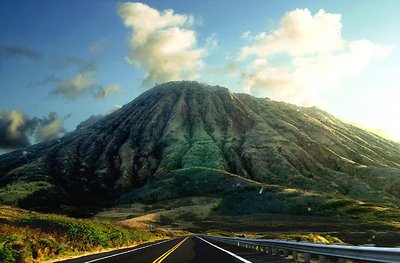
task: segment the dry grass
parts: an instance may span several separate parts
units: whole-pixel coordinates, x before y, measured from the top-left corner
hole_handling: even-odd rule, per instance
[[[164,228],[185,229],[193,226],[193,218],[200,220],[208,218],[212,213],[214,208],[221,202],[221,198],[199,197],[184,197],[176,199],[160,202],[155,205],[145,205],[140,203],[136,203],[126,206],[115,207],[98,213],[95,217],[105,219],[111,219],[118,220],[118,224],[130,227],[147,227],[149,224],[161,226]],[[169,224],[165,222],[169,220]]]
[[[20,218],[24,216],[33,215],[37,215],[38,213],[31,211],[26,210],[14,207],[4,205],[0,205],[0,218],[2,219],[6,219],[8,220]]]

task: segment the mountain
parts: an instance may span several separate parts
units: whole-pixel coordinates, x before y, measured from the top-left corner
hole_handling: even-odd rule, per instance
[[[392,208],[400,207],[400,144],[391,141],[346,123],[315,107],[307,108],[245,94],[233,93],[226,88],[187,81],[163,83],[152,88],[118,110],[84,125],[56,140],[35,145],[0,156],[0,203],[9,204],[37,210],[55,211],[86,206],[94,207],[124,202],[165,200],[180,195],[225,195],[225,209],[235,203],[246,202],[234,195],[241,189],[264,205],[245,212],[265,211],[281,211],[282,207],[272,207],[268,201],[275,192],[274,198],[283,202],[296,200],[295,207],[308,206],[323,199],[333,203],[326,210],[343,206],[342,201],[360,204],[366,202]],[[301,204],[299,197],[310,197],[314,199]],[[294,206],[284,212],[291,213]]]

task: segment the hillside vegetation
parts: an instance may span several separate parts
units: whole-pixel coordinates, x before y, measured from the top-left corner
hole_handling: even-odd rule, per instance
[[[383,227],[392,228],[400,228],[400,210],[395,206],[369,202],[363,202],[338,194],[329,194],[319,191],[308,191],[256,182],[219,170],[207,168],[195,167],[170,172],[159,179],[150,182],[141,188],[121,196],[116,204],[129,204],[138,202],[149,205],[155,205],[184,197],[197,196],[205,196],[219,198],[219,203],[215,205],[214,212],[220,215],[229,216],[259,214],[263,213],[272,214],[287,214],[291,215],[332,217],[353,220],[360,224],[367,224],[379,228]]]
[[[281,102],[231,92],[226,88],[187,81],[176,81],[159,85],[147,91],[115,112],[85,122],[61,138],[44,142],[0,156],[0,203],[36,211],[62,214],[78,217],[90,217],[94,215],[105,218],[118,218],[124,226],[142,226],[149,222],[162,226],[200,232],[211,230],[222,231],[344,231],[398,231],[400,226],[400,144],[346,123],[315,107],[301,107]],[[52,216],[28,216],[24,219],[11,219],[1,223],[8,228],[30,229],[18,239],[27,238],[39,226],[48,235],[64,231],[67,236],[57,236],[65,244],[74,237],[80,240],[92,240],[87,236],[70,236],[77,229],[93,229],[79,232],[95,237],[92,242],[76,248],[71,245],[70,250],[128,244],[137,238],[119,227],[114,230],[122,236],[114,239],[106,232],[110,227],[107,222],[89,221]],[[45,231],[48,225],[63,231],[51,233]],[[26,251],[23,245],[19,250]]]
[[[162,233],[156,232],[151,232],[146,229],[130,229],[105,220],[95,219],[75,219],[57,215],[33,213],[28,211],[6,206],[0,206],[0,262],[42,262],[46,260],[53,260],[61,256],[73,256],[88,252],[99,251],[112,248],[134,245],[159,239],[163,237]]]

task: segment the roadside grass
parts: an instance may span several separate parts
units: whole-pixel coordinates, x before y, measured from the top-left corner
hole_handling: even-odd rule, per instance
[[[48,215],[26,212],[16,213],[10,216],[10,212],[13,208],[1,206],[0,210],[7,209],[7,213],[0,213],[0,262],[39,262],[54,259],[60,256],[73,256],[85,252],[128,246],[156,240],[162,238],[161,234],[154,231],[149,231],[145,229],[131,229],[121,226],[109,221],[97,219],[74,219],[59,215]]]
[[[313,243],[334,244],[341,244],[346,243],[334,234],[330,233],[316,233],[310,232],[312,233],[269,233],[261,237],[263,239],[277,239],[290,241],[305,242]]]

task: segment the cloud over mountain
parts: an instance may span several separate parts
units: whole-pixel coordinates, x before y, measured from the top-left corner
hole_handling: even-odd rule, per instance
[[[56,138],[61,134],[67,131],[66,130],[63,126],[64,124],[64,118],[63,118],[59,116],[54,112],[50,112],[48,116],[43,118],[39,120],[39,124],[38,128],[35,133],[35,137],[37,141],[46,141],[51,140]]]
[[[98,121],[104,118],[104,115],[100,115],[102,114],[98,115],[92,115],[87,119],[83,121],[82,121],[77,125],[76,130],[80,130],[88,127]]]
[[[80,95],[93,88],[95,84],[95,79],[96,67],[95,63],[91,62],[90,63],[86,63],[79,68],[73,77],[68,77],[63,79],[59,82],[57,86],[51,93],[51,95],[59,95],[63,97],[68,100],[74,100]]]
[[[105,87],[99,86],[101,87],[98,87],[96,92],[95,95],[96,98],[104,98],[112,94],[118,93],[121,92],[122,89],[120,85],[116,84],[112,84]]]
[[[31,143],[30,137],[34,136],[37,141],[44,141],[56,138],[66,131],[63,126],[64,122],[64,118],[59,116],[54,112],[49,113],[47,117],[40,118],[36,117],[31,118],[23,112],[14,110],[10,112],[6,111],[0,110],[0,149],[14,149],[29,146]]]
[[[112,94],[117,93],[121,91],[121,86],[117,84],[113,84],[105,86],[97,82],[96,78],[97,70],[97,64],[93,61],[88,61],[74,60],[69,62],[77,65],[77,69],[74,75],[69,77],[66,77],[60,80],[59,81],[55,89],[50,92],[50,95],[56,96],[60,96],[67,100],[75,100],[80,96],[87,93],[91,94],[95,99],[104,98]]]
[[[323,103],[319,94],[328,90],[338,88],[344,78],[355,76],[361,72],[374,60],[380,59],[389,55],[392,48],[387,46],[376,44],[364,39],[352,41],[348,41],[344,39],[341,32],[342,26],[340,14],[328,13],[321,9],[314,15],[307,9],[297,9],[284,15],[278,27],[270,33],[262,32],[253,36],[250,31],[243,34],[243,38],[248,39],[251,43],[242,47],[239,55],[241,61],[250,61],[246,72],[242,76],[247,92],[260,96],[269,96],[275,99],[295,103],[299,105],[310,105]]]
[[[184,79],[192,79],[196,77],[199,69],[203,66],[203,59],[206,54],[206,50],[197,46],[196,32],[191,29],[195,19],[191,16],[176,14],[170,9],[161,12],[146,5],[141,3],[124,3],[117,6],[117,11],[126,27],[132,30],[128,38],[129,46],[129,53],[127,59],[129,63],[146,70],[146,75],[143,81],[143,85],[149,85],[170,80]]]
[[[23,112],[15,111],[15,110],[10,112],[4,111],[0,111],[0,148],[9,149],[24,147],[30,145],[29,138],[33,133],[38,124],[39,120],[38,118],[29,119]]]
[[[337,14],[327,13],[323,10],[319,10],[318,13],[313,16],[308,9],[297,9],[284,15],[280,22],[279,27],[269,34],[262,32],[253,37],[253,44],[241,48],[241,57],[244,58],[254,55],[259,56],[266,56],[278,53],[287,53],[294,56],[309,54],[329,52],[342,49],[344,44],[341,34],[341,15]],[[251,33],[249,31],[242,35],[246,38],[250,38]]]

